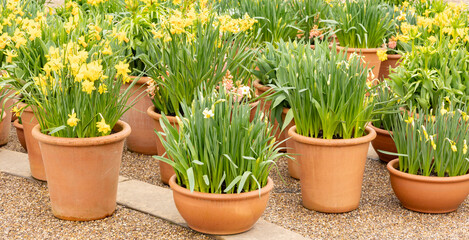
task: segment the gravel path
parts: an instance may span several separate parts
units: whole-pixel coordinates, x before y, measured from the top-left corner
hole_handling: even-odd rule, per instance
[[[370,239],[469,239],[469,198],[464,202],[456,212],[445,214],[423,214],[410,211],[401,207],[391,188],[385,164],[374,160],[368,159],[366,167],[361,204],[358,210],[343,214],[327,214],[311,211],[302,207],[299,181],[293,179],[288,176],[286,161],[282,160],[278,162],[279,175],[273,171],[271,175],[276,184],[267,209],[264,215],[264,219],[311,238],[316,239]],[[58,234],[54,236],[69,236],[75,232],[79,232],[89,236],[96,234],[115,234],[121,237],[133,236],[137,237],[156,236],[164,239],[174,232],[181,235],[172,239],[192,239],[203,238],[203,236],[177,226],[172,225],[157,218],[119,206],[115,215],[108,219],[89,223],[76,223],[56,220],[50,213],[46,185],[0,174],[0,202],[6,202],[7,206],[0,206],[0,212],[8,210],[8,214],[0,214],[0,230],[3,225],[8,226],[11,218],[15,223],[9,229],[19,234],[21,229],[33,229],[40,234]],[[167,187],[160,182],[158,165],[152,157],[125,151],[121,168],[121,175],[157,185]],[[4,148],[18,151],[21,147],[16,139],[16,134],[12,132],[9,143]],[[46,224],[39,224],[31,219],[36,219]],[[109,229],[108,233],[103,233],[102,229]]]

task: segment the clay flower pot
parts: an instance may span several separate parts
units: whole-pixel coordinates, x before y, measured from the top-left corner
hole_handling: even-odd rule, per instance
[[[66,220],[83,221],[101,219],[106,217],[112,215],[115,210],[119,172],[125,138],[130,134],[131,130],[129,125],[122,121],[118,121],[112,130],[116,133],[107,136],[87,138],[64,138],[51,136],[41,133],[39,124],[34,127],[32,133],[39,143],[44,161],[47,177],[53,215],[58,218]]]
[[[280,135],[280,137],[278,141],[282,141],[286,139],[285,144],[287,149],[287,153],[289,153],[291,157],[292,157],[296,158],[296,159],[295,160],[288,158],[288,170],[289,174],[292,178],[299,179],[300,179],[300,167],[299,158],[297,158],[296,157],[295,144],[294,145],[295,142],[291,140],[293,139],[287,139],[289,138],[288,134],[288,130],[295,125],[295,123],[293,119],[290,123]],[[283,108],[282,114],[282,118],[284,121],[287,113],[288,113],[289,109],[290,108]]]
[[[275,136],[276,138],[279,142],[284,140],[287,135],[287,131],[289,126],[286,128],[284,132],[280,132],[281,127],[277,121],[278,120],[274,120],[273,123],[274,129],[277,128],[280,130],[276,132]],[[260,111],[262,111],[265,115],[270,117],[270,110],[272,103],[272,101],[267,101],[261,98],[260,103]],[[260,80],[256,80],[253,84],[256,90],[256,95],[258,96],[270,90],[271,88],[260,83]],[[283,148],[287,147],[287,144],[288,143],[284,142],[278,146]],[[284,119],[286,112],[281,114],[283,119]],[[288,113],[288,108],[287,111]]]
[[[389,77],[390,69],[394,68],[398,66],[398,62],[402,57],[402,55],[396,54],[391,54],[387,55],[388,59],[380,63],[381,64],[379,75],[379,78],[380,80]]]
[[[2,117],[1,115],[0,124],[0,136],[4,130],[5,126],[4,128],[5,125],[9,127],[10,127],[10,123],[11,123],[8,118],[8,116],[12,116],[11,115],[4,111]],[[1,113],[1,108],[0,111]]]
[[[6,99],[4,103],[6,105],[4,106],[2,102],[0,106],[1,107],[5,107],[4,108],[5,113],[7,113],[4,117],[3,115],[2,121],[7,122],[8,122],[7,124],[3,124],[1,129],[0,130],[0,146],[6,145],[8,143],[10,131],[11,126],[8,123],[11,123],[12,114],[10,114],[10,110],[14,103],[14,99]]]
[[[27,148],[24,134],[23,125],[19,123],[19,119],[16,119],[13,124],[16,129],[17,136],[20,143],[23,148],[27,151]]]
[[[35,118],[34,113],[31,107],[27,107],[22,114],[22,121],[27,149],[28,149],[28,158],[29,160],[31,173],[34,178],[39,180],[46,181],[46,173],[44,169],[43,158],[42,160],[41,151],[38,142],[32,135],[32,129],[38,124],[38,120]],[[17,108],[22,108],[27,105],[23,103],[19,103]]]
[[[439,177],[415,175],[402,172],[398,170],[399,163],[399,159],[394,159],[387,164],[387,168],[390,174],[391,185],[397,197],[405,208],[418,212],[429,213],[445,213],[455,211],[464,200],[465,200],[469,193],[469,173],[463,176],[449,177]]]
[[[349,58],[352,53],[355,53],[359,55],[361,54],[363,56],[368,68],[372,68],[373,75],[378,79],[382,63],[377,55],[377,51],[381,49],[379,48],[371,48],[367,49],[363,48],[348,48],[347,51],[347,55]],[[344,50],[345,48],[346,47],[337,46],[337,51]],[[368,77],[368,80],[373,80],[372,78]]]
[[[144,96],[139,99],[139,101],[123,115],[122,119],[131,126],[132,131],[126,141],[127,148],[131,151],[144,154],[151,155],[157,154],[156,144],[157,140],[157,136],[153,133],[154,125],[153,120],[147,115],[146,110],[153,104],[149,96],[144,93]],[[135,100],[141,93],[146,91],[145,83],[152,79],[151,78],[145,77],[141,77],[133,87],[131,90],[133,94],[129,98],[129,103]],[[127,84],[123,87],[127,88],[130,84]]]
[[[373,147],[381,160],[385,162],[388,162],[396,158],[396,156],[385,154],[378,150],[380,150],[397,153],[397,150],[394,142],[391,136],[392,136],[392,131],[390,132],[386,130],[374,127],[371,123],[369,125],[377,134],[376,138],[371,142]]]
[[[168,185],[170,177],[175,174],[174,170],[171,165],[161,161],[159,161],[160,174],[162,182]],[[150,106],[147,110],[147,114],[153,119],[154,129],[159,132],[163,132],[162,126],[160,124],[160,120],[163,116],[155,111],[155,107],[154,106]],[[159,138],[158,138],[156,142],[157,155],[162,156],[166,151],[164,147]],[[179,127],[176,117],[168,116],[166,116],[171,124],[176,127]],[[157,136],[153,129],[151,132],[155,135]]]
[[[171,177],[169,184],[173,192],[174,201],[179,212],[185,220],[190,228],[203,233],[221,235],[234,234],[248,231],[254,225],[264,212],[267,205],[271,190],[273,189],[273,181],[269,178],[266,186],[261,189],[260,197],[258,190],[239,194],[218,194],[194,192],[191,193],[189,189],[183,188],[176,183],[176,175]]]
[[[329,140],[305,137],[296,133],[296,126],[289,129],[289,134],[295,143],[295,148],[301,163],[300,174],[301,187],[303,206],[309,209],[321,212],[332,213],[339,213],[348,212],[358,208],[360,200],[363,177],[369,144],[376,136],[375,132],[372,128],[366,127],[367,136],[351,139],[335,139]]]

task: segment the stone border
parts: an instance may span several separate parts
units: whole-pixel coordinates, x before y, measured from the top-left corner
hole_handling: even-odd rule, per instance
[[[117,197],[118,204],[122,205],[135,210],[166,220],[170,222],[184,227],[188,227],[186,223],[179,213],[174,203],[173,199],[172,190],[140,181],[129,179],[127,177],[119,176],[119,181]],[[276,240],[280,239],[285,240],[297,240],[308,239],[301,235],[264,220],[260,219],[251,230],[240,234],[225,236],[211,236],[217,239],[228,240],[246,240],[269,239]],[[5,173],[24,178],[30,179],[36,181],[31,175],[29,167],[28,154],[17,152],[4,149],[0,149],[0,171]]]

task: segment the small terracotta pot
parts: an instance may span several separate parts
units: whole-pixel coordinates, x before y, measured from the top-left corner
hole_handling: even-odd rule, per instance
[[[290,139],[289,140],[288,132],[291,127],[295,126],[295,123],[293,119],[290,123],[281,134],[280,137],[279,141],[282,141],[286,139],[285,144],[287,149],[287,153],[292,157],[296,159],[293,159],[295,160],[288,158],[288,170],[289,174],[292,178],[299,179],[300,179],[300,167],[299,158],[296,158],[295,142]],[[290,108],[283,108],[282,114],[282,118],[284,121],[287,113],[288,113],[289,109]]]
[[[372,71],[375,78],[378,78],[379,76],[381,65],[382,62],[380,61],[378,56],[377,55],[377,51],[381,49],[379,48],[371,48],[367,49],[359,48],[348,48],[347,51],[347,55],[349,58],[351,54],[354,53],[358,54],[363,56],[368,68],[373,68]],[[344,50],[345,48],[346,47],[337,46],[337,51]],[[368,80],[372,80],[374,79],[368,78]]]
[[[32,132],[33,136],[39,141],[47,175],[52,211],[55,217],[66,220],[85,221],[100,219],[112,215],[115,210],[119,172],[125,138],[130,134],[131,130],[129,125],[122,121],[118,121],[112,130],[116,133],[107,136],[87,138],[64,138],[51,136],[41,133],[39,124],[35,126]]]
[[[390,70],[398,66],[398,62],[402,57],[402,55],[396,54],[390,54],[386,57],[388,57],[388,59],[382,62],[381,61],[381,65],[379,75],[379,79],[381,80],[389,77]]]
[[[376,128],[371,122],[369,125],[377,134],[376,138],[371,142],[373,147],[381,160],[385,162],[388,162],[396,158],[396,156],[390,155],[383,153],[378,150],[381,150],[389,152],[397,153],[396,145],[395,144],[392,138],[392,131],[390,132],[386,130],[378,128]]]
[[[267,185],[260,190],[260,197],[258,190],[239,194],[218,194],[195,192],[191,192],[187,189],[180,186],[176,183],[176,175],[171,177],[169,184],[173,192],[174,201],[179,212],[189,226],[196,231],[208,234],[224,235],[240,233],[247,231],[254,225],[264,212],[267,205],[271,190],[273,189],[273,181],[269,177]]]
[[[42,181],[46,181],[46,173],[44,169],[43,158],[42,160],[41,151],[38,142],[32,135],[32,129],[38,124],[38,120],[37,120],[31,107],[24,108],[24,110],[21,115],[27,149],[28,149],[28,158],[29,160],[31,173],[34,178]],[[20,109],[26,107],[26,104],[22,103],[19,103],[18,106]]]
[[[16,119],[13,124],[16,129],[17,136],[20,143],[23,148],[27,151],[27,148],[24,134],[23,125],[19,123],[19,119]]]
[[[10,130],[11,126],[10,124],[3,124],[1,129],[0,130],[0,146],[6,145],[8,143],[9,139]],[[11,118],[12,116],[9,111],[10,111],[11,107],[14,103],[13,99],[8,99],[6,100],[5,101],[5,113],[9,113],[2,118],[2,121],[6,122],[11,123]],[[0,106],[1,107],[3,107],[3,101]]]
[[[303,206],[309,209],[321,212],[332,213],[339,213],[348,212],[358,208],[360,200],[363,177],[369,144],[376,136],[375,132],[372,128],[366,127],[367,136],[351,139],[335,139],[329,140],[305,137],[296,133],[296,125],[289,129],[289,134],[295,142],[295,149],[298,154],[297,158],[301,164],[300,173],[301,189],[303,202]]]
[[[463,176],[449,177],[439,177],[414,175],[402,172],[398,170],[399,164],[399,159],[394,159],[387,164],[387,168],[390,174],[391,185],[397,197],[405,208],[418,212],[429,213],[445,213],[455,211],[464,200],[465,200],[469,193],[469,173]]]
[[[126,141],[127,148],[131,151],[144,154],[151,155],[157,154],[156,144],[157,140],[157,135],[153,133],[154,125],[153,120],[147,115],[146,110],[153,104],[149,96],[144,93],[144,96],[139,99],[132,108],[131,108],[123,115],[122,119],[130,125],[132,131]],[[128,100],[129,104],[137,98],[141,93],[146,91],[145,84],[152,78],[146,77],[141,77],[133,87],[131,90],[132,94]],[[127,84],[123,87],[127,88],[130,84]],[[133,79],[136,77],[130,77]]]
[[[170,177],[175,174],[174,170],[171,165],[161,161],[159,161],[160,174],[162,182],[168,185]],[[154,106],[150,106],[147,110],[147,114],[153,119],[154,125],[154,129],[159,132],[163,132],[162,126],[160,124],[160,120],[163,116],[155,111],[155,107]],[[161,157],[166,151],[162,143],[159,138],[158,138],[156,142],[157,154]],[[176,117],[169,116],[165,116],[169,119],[170,124],[177,128],[179,127]],[[152,132],[156,135],[156,134],[153,130]]]

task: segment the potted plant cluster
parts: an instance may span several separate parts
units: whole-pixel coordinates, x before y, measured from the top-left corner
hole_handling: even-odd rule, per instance
[[[249,230],[259,218],[265,209],[273,186],[272,179],[268,177],[276,159],[286,155],[279,152],[278,145],[271,133],[273,127],[266,122],[265,116],[257,114],[251,120],[251,107],[247,102],[238,101],[239,94],[226,91],[223,87],[218,91],[205,97],[201,91],[191,104],[182,104],[182,114],[178,115],[179,128],[174,127],[172,123],[164,115],[160,120],[163,131],[158,134],[169,158],[159,156],[158,159],[172,166],[175,170],[176,174],[171,177],[169,184],[173,191],[174,200],[180,213],[191,228],[200,232],[212,234],[234,234]]]
[[[367,82],[368,70],[357,55],[353,53],[348,61],[346,52],[342,51],[337,52],[334,45],[329,50],[329,43],[323,42],[312,49],[308,46],[298,44],[296,55],[289,52],[284,52],[277,74],[280,86],[286,85],[287,87],[278,87],[275,91],[284,91],[291,108],[295,121],[295,126],[289,129],[289,135],[295,143],[296,158],[300,165],[300,176],[303,204],[306,208],[322,212],[329,212],[334,213],[352,211],[358,207],[360,201],[362,181],[369,143],[376,137],[375,131],[366,125],[372,119],[373,99],[365,97],[369,89]],[[312,106],[307,108],[303,106]]]
[[[160,120],[164,113],[173,125],[177,126],[176,116],[181,112],[181,103],[185,102],[190,103],[196,96],[197,90],[202,90],[207,94],[222,81],[227,85],[233,86],[247,83],[249,71],[245,70],[252,64],[254,54],[252,49],[248,48],[252,36],[243,33],[250,29],[255,20],[248,17],[239,20],[233,19],[227,15],[217,18],[213,15],[206,15],[203,11],[197,14],[193,8],[185,10],[194,13],[185,15],[178,10],[174,10],[174,15],[182,20],[173,25],[157,25],[154,30],[155,40],[151,42],[151,48],[156,54],[141,57],[149,67],[147,73],[152,79],[148,87],[148,92],[153,103],[146,111],[154,120],[154,128],[158,131],[162,131]],[[163,162],[159,162],[162,181],[167,184],[174,171],[171,167]],[[166,150],[159,140],[157,143],[158,155],[162,156]],[[183,25],[176,25],[183,21]]]
[[[469,193],[469,167],[468,154],[469,129],[467,107],[456,109],[449,103],[450,107],[446,108],[442,105],[435,112],[422,110],[417,114],[416,110],[409,113],[405,111],[393,122],[394,133],[393,138],[396,144],[398,159],[391,160],[387,165],[393,190],[404,207],[415,211],[427,213],[443,213],[455,211],[466,198]]]

